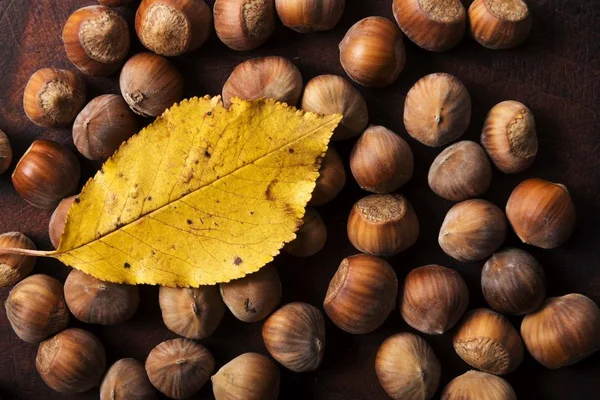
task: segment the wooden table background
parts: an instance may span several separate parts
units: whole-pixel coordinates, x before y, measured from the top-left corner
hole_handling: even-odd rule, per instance
[[[551,251],[527,248],[545,266],[550,297],[579,291],[600,304],[600,140],[598,106],[600,99],[600,3],[596,0],[532,0],[533,30],[525,46],[509,51],[493,51],[483,48],[467,37],[452,51],[440,54],[425,52],[406,40],[407,66],[394,86],[383,89],[360,88],[368,103],[371,123],[385,125],[407,139],[414,150],[416,166],[413,179],[402,191],[415,207],[421,222],[421,237],[415,246],[390,261],[401,280],[410,269],[433,262],[458,269],[466,279],[471,292],[470,308],[485,306],[479,282],[482,263],[459,263],[446,256],[437,246],[437,232],[451,203],[436,197],[427,187],[427,169],[441,149],[427,148],[408,137],[401,122],[405,94],[415,81],[429,72],[449,72],[464,81],[473,98],[473,117],[465,139],[477,140],[486,114],[495,103],[509,99],[519,100],[534,110],[541,149],[535,165],[518,176],[509,176],[494,172],[492,187],[484,197],[503,207],[515,184],[528,177],[540,177],[568,185],[578,210],[577,228],[565,246]],[[0,0],[0,127],[9,135],[16,156],[12,167],[34,139],[49,138],[74,149],[69,129],[47,130],[31,124],[22,111],[22,92],[29,76],[39,68],[51,66],[75,70],[66,57],[59,34],[71,11],[95,1],[85,0]],[[278,25],[272,38],[255,52],[239,53],[226,48],[213,34],[205,46],[190,55],[173,59],[186,78],[186,97],[218,93],[233,67],[246,58],[267,55],[282,55],[295,61],[306,80],[323,73],[346,75],[339,64],[337,46],[349,26],[365,16],[380,15],[392,18],[391,0],[347,0],[346,12],[336,30],[304,36]],[[327,320],[327,343],[323,365],[316,373],[294,374],[282,368],[281,399],[387,399],[375,376],[374,359],[379,344],[392,333],[411,330],[395,310],[382,327],[372,334],[355,336],[344,333]],[[304,301],[320,307],[329,281],[343,257],[356,253],[346,238],[345,223],[352,204],[364,195],[350,176],[346,187],[337,200],[321,208],[330,236],[323,252],[305,260],[282,255],[275,260],[285,289],[282,302]],[[519,369],[506,377],[521,399],[598,399],[600,391],[600,352],[575,366],[555,371],[544,369],[527,354]],[[106,348],[109,364],[125,356],[143,361],[151,348],[163,340],[176,337],[162,324],[155,287],[142,287],[142,306],[131,321],[114,327],[87,326],[74,320],[71,324],[94,331]],[[0,394],[3,399],[67,399],[47,388],[35,371],[36,346],[22,342],[12,333],[3,306],[0,310]],[[15,193],[8,172],[0,177],[0,232],[21,231],[31,237],[41,249],[51,248],[46,231],[50,213],[29,206]],[[213,337],[202,341],[214,354],[218,367],[245,351],[266,352],[260,335],[261,324],[243,324],[228,313]],[[454,352],[451,345],[451,334],[427,338],[443,365],[439,392],[452,378],[470,369]],[[117,75],[107,78],[87,79],[90,97],[105,93],[118,93]],[[52,260],[39,259],[35,271],[64,279],[69,269]],[[80,157],[84,168],[82,185],[99,166]],[[346,163],[353,141],[336,144]],[[67,398],[92,399],[99,395],[96,390]],[[212,399],[210,383],[195,398]],[[506,244],[522,247],[511,232]],[[0,289],[0,299],[3,303],[10,289]],[[124,10],[131,22],[135,7]],[[136,38],[131,52],[142,50]],[[510,318],[518,328],[521,318]]]

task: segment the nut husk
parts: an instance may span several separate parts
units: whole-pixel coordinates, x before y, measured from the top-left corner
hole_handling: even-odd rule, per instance
[[[106,365],[105,351],[100,341],[91,333],[82,329],[70,328],[59,333],[55,336],[40,343],[36,359],[36,369],[46,384],[56,392],[67,394],[81,393],[99,385],[103,376]]]
[[[387,394],[394,400],[424,400],[431,399],[436,391],[439,384],[441,373],[441,365],[428,343],[422,337],[409,333],[401,333],[390,336],[383,342],[376,355],[375,368],[378,379]]]
[[[506,380],[498,376],[484,372],[471,370],[455,378],[445,387],[441,396],[441,400],[517,400],[517,396],[512,387]]]
[[[406,276],[399,301],[399,306],[402,317],[413,328],[423,333],[440,335],[453,327],[466,311],[469,301],[469,293],[466,283],[460,274],[454,270],[438,265],[427,265],[413,270]]]
[[[453,346],[458,355],[468,364],[483,371],[499,375],[503,375],[514,371],[520,364],[523,358],[523,345],[519,334],[510,322],[502,315],[487,309],[480,308],[469,312],[464,318],[458,328],[453,340]]]
[[[575,364],[600,349],[600,309],[591,299],[583,295],[574,293],[558,297],[549,298],[537,312],[527,315],[524,319],[521,326],[521,335],[529,353],[540,363],[548,368],[555,369]]]
[[[275,309],[281,300],[282,292],[281,283],[276,268],[271,264],[265,266],[258,271],[240,279],[220,284],[220,292],[224,302],[229,309],[236,318],[244,322],[256,322],[264,319]]]
[[[125,358],[117,361],[111,366],[102,381],[100,388],[100,400],[116,400],[120,399],[127,400],[154,400],[158,399],[158,393],[149,381],[143,364],[135,359],[129,358]]]
[[[363,334],[371,332],[381,326],[395,307],[398,285],[396,274],[390,265],[383,259],[368,254],[358,254],[344,259],[330,282],[324,301],[324,310],[331,320],[341,329],[352,334]]]
[[[280,382],[280,373],[275,363],[263,355],[256,353],[244,353],[226,364],[211,378],[215,400],[275,400],[278,398]]]
[[[65,303],[62,284],[57,280],[47,275],[37,274],[26,278],[14,286],[10,292],[4,304],[6,309],[6,315],[16,335],[22,340],[29,343],[38,343],[46,338],[59,332],[67,327],[69,320],[69,312]]]
[[[316,370],[322,362],[325,345],[325,321],[320,310],[313,306],[305,303],[296,302],[285,305],[271,315],[265,322],[262,329],[262,335],[265,345],[271,356],[284,366],[295,372],[306,372]]]
[[[13,286],[30,274],[33,269],[36,262],[36,257],[13,254],[2,254],[0,257],[0,287],[4,287]],[[16,248],[32,250],[36,250],[36,247],[32,240],[20,232],[7,232],[0,235],[0,248]]]
[[[161,286],[159,290],[159,302],[163,321],[168,329],[184,337],[191,339],[202,339],[212,335],[219,325],[225,313],[225,307],[217,286],[202,286],[198,288],[172,288]]]
[[[185,399],[191,397],[201,389],[209,379],[215,367],[215,361],[210,351],[200,344],[188,339],[179,338],[162,342],[151,350],[145,363],[145,368],[149,379],[153,386],[168,397],[176,399]]]
[[[137,286],[105,282],[73,268],[67,277],[64,287],[65,298],[68,308],[76,319],[89,324],[112,325],[123,323],[131,318],[137,310],[140,302],[139,290]]]

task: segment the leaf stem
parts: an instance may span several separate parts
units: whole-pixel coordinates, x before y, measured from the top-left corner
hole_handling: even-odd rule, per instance
[[[0,248],[0,255],[11,254],[40,257],[47,257],[51,256],[57,252],[53,251],[34,250],[18,248]]]

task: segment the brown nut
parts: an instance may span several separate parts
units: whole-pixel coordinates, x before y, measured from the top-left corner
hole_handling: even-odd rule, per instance
[[[540,179],[528,179],[519,184],[512,192],[506,206],[506,214],[511,225],[516,234],[524,243],[546,249],[556,248],[566,242],[574,229],[576,220],[576,212],[574,204],[568,191],[565,186]]]
[[[69,211],[72,205],[75,201],[77,199],[77,195],[73,195],[62,200],[58,205],[54,211],[50,219],[49,224],[49,234],[50,240],[55,249],[58,248],[63,231],[66,223],[66,219]]]
[[[362,334],[372,332],[381,326],[395,307],[398,285],[396,274],[390,265],[384,260],[374,256],[363,254],[358,254],[344,259],[329,284],[324,303],[324,310],[331,320],[341,329],[352,334]]]
[[[60,127],[70,125],[85,104],[86,96],[85,83],[81,78],[69,71],[51,68],[44,68],[35,72],[30,78],[24,90],[23,105],[24,111],[28,118],[37,125],[43,127]]]
[[[159,290],[159,302],[163,321],[169,330],[173,331],[177,334],[190,339],[202,339],[212,335],[219,325],[225,313],[225,305],[220,295],[218,287],[214,286],[202,286],[198,288],[172,288],[161,286]]]
[[[391,256],[399,253],[411,247],[416,241],[419,235],[419,224],[418,219],[411,205],[403,196],[394,194],[377,194],[368,196],[358,201],[351,210],[347,225],[348,238],[354,247],[360,251],[369,254],[383,256]]]
[[[128,139],[138,131],[138,125],[135,116],[124,99],[119,95],[110,94],[96,97],[81,111],[75,120],[72,132],[74,142],[79,152],[87,158],[93,160],[106,160]]]
[[[212,27],[212,17],[210,9],[203,0],[142,0],[135,17],[135,27],[137,35],[144,46],[155,53],[164,56],[176,56],[191,52],[202,46],[210,34]]]
[[[348,31],[339,46],[340,54],[340,61],[343,68],[352,80],[364,86],[375,87],[382,87],[390,85],[398,78],[406,63],[406,56],[401,33],[397,26],[387,18],[379,17],[367,17],[353,25]]]
[[[420,47],[430,51],[446,51],[457,45],[464,35],[466,23],[466,11],[460,0],[441,1],[437,0],[393,0],[393,10],[394,16],[400,28],[408,38]]]
[[[428,183],[433,192],[445,199],[453,201],[461,201],[480,196],[487,191],[491,184],[492,174],[491,165],[482,147],[477,143],[470,141],[461,141],[450,146],[441,152],[434,160],[429,170]]]
[[[4,173],[9,168],[12,161],[13,155],[12,147],[8,138],[6,134],[0,129],[0,175]]]
[[[523,43],[526,39],[531,29],[531,19],[528,7],[526,3],[520,0],[504,1],[506,0],[475,0],[469,8],[468,15],[470,30],[471,34],[475,40],[485,47],[492,49],[507,49],[515,47]]]
[[[68,307],[75,318],[83,322],[92,324],[109,325],[119,324],[128,320],[134,315],[138,308],[140,300],[138,287],[101,281],[74,268],[69,274],[65,282],[64,289],[65,299]]]
[[[145,368],[149,379],[153,386],[168,397],[176,399],[185,399],[191,397],[201,389],[209,379],[215,367],[215,361],[210,351],[200,344],[188,339],[179,338],[162,342],[152,349],[145,363]]]
[[[355,179],[362,189],[376,193],[387,193],[395,191],[404,185],[412,178],[414,166],[413,152],[407,142],[394,132],[382,126],[370,126],[360,137],[353,148],[350,158],[350,168]]]
[[[62,33],[62,37],[68,58],[79,70],[86,74],[96,76],[105,76],[116,72],[121,66],[129,52],[130,44],[129,28],[125,19],[116,12],[102,5],[93,5],[78,9],[68,18]]]
[[[481,308],[469,312],[459,326],[453,340],[453,346],[458,355],[467,363],[477,369],[498,375],[503,375],[513,371],[519,366],[523,358],[523,345],[519,334],[510,322],[503,316],[491,310]]]
[[[409,333],[400,333],[391,336],[384,341],[377,352],[375,363],[375,368],[378,379],[385,392],[394,400],[427,400],[432,398],[439,384],[441,373],[441,365],[428,343],[422,337]]]
[[[254,353],[244,353],[226,364],[211,378],[215,400],[275,400],[278,398],[280,382],[280,373],[275,363],[268,358],[260,354]]]
[[[29,343],[37,343],[66,328],[69,321],[69,312],[65,303],[62,284],[57,280],[49,276],[41,274],[36,274],[26,278],[13,287],[9,294],[5,304],[7,318],[16,334],[20,339]]]
[[[24,200],[35,207],[46,209],[54,209],[62,199],[75,193],[79,182],[80,174],[80,165],[74,154],[68,149],[54,142],[47,140],[35,140],[19,161],[12,175],[12,181],[16,190]]]
[[[457,77],[444,73],[435,73],[426,76],[417,81],[409,91],[405,99],[404,116],[404,122],[406,130],[413,138],[430,147],[440,147],[449,144],[463,135],[469,126],[471,115],[471,98],[465,86]]]
[[[407,324],[420,332],[433,335],[443,334],[454,326],[466,311],[469,301],[469,292],[465,282],[461,275],[454,270],[438,265],[428,265],[412,270],[406,277],[401,294],[399,298],[399,306],[402,317]]]
[[[151,53],[139,53],[129,59],[122,69],[119,82],[122,95],[129,106],[135,113],[148,117],[156,117],[160,115],[168,108],[181,99],[183,95],[183,77],[175,67],[167,59]]]
[[[537,154],[538,144],[534,117],[531,111],[522,103],[515,101],[503,101],[492,108],[486,117],[481,136],[481,142],[497,168],[504,173],[511,174],[523,171],[532,164]]]
[[[338,113],[343,115],[341,122],[335,130],[331,140],[342,140],[354,137],[359,135],[364,131],[367,126],[368,120],[368,111],[366,102],[359,91],[346,79],[336,75],[320,75],[310,80],[306,85],[300,106],[304,110],[319,114],[333,114]]]
[[[215,28],[217,34],[220,40],[231,49],[239,51],[246,51],[254,49],[267,41],[274,31],[275,23],[275,9],[274,0],[216,0],[213,7]]]
[[[305,303],[296,302],[285,305],[271,315],[265,322],[262,329],[262,336],[266,347],[273,358],[287,368],[295,372],[304,372],[316,370],[322,362],[325,345],[325,320],[320,310],[313,306]]]
[[[36,257],[12,254],[4,254],[0,256],[0,287],[8,287],[16,284],[30,274],[36,262]],[[32,250],[36,250],[36,247],[32,240],[20,232],[8,232],[0,235],[0,248],[16,248]]]
[[[287,103],[288,105],[295,106],[301,96],[303,81],[299,70],[292,62],[285,58],[276,56],[270,56],[251,59],[241,63],[233,70],[223,87],[222,94],[224,106],[229,109],[231,100],[235,97],[245,100],[253,100],[261,98],[272,98],[278,101]]]
[[[244,322],[256,322],[264,319],[275,309],[281,300],[282,292],[281,283],[276,269],[271,263],[262,268],[258,271],[243,278],[226,283],[220,283],[220,292],[224,302],[229,309],[236,318]]]
[[[68,394],[81,393],[99,385],[103,377],[106,365],[105,351],[100,341],[90,332],[76,328],[69,328],[42,342],[39,346],[36,359],[36,368],[41,377],[48,386],[58,392]]]
[[[331,145],[322,160],[321,166],[319,172],[319,176],[316,181],[316,185],[308,205],[315,206],[323,205],[334,199],[344,187],[346,183],[346,173],[341,159],[337,151]]]
[[[453,206],[448,212],[441,227],[438,239],[439,244],[445,253],[459,261],[465,262],[486,259],[503,244],[507,233],[507,222],[502,210],[488,201],[480,199],[474,199],[461,202]]]
[[[481,282],[483,294],[489,306],[500,313],[521,315],[533,312],[539,308],[544,300],[546,294],[544,270],[535,258],[525,251],[513,248],[508,248],[493,254],[485,264],[482,271]]]
[[[283,24],[295,31],[302,33],[307,33],[330,30],[334,28],[340,20],[345,8],[345,0],[275,0],[278,15]]]
[[[479,371],[472,370],[453,379],[444,389],[440,400],[464,400],[468,399],[477,400],[517,400],[517,396],[512,387],[506,380],[498,376]]]
[[[589,298],[580,294],[569,294],[559,297],[549,298],[537,312],[527,315],[524,319],[521,326],[521,335],[529,353],[540,363],[548,368],[555,369],[574,364],[582,360],[600,349],[600,308]]]
[[[296,233],[296,239],[284,246],[283,251],[297,257],[308,257],[317,254],[325,245],[327,238],[327,229],[318,211],[311,207],[307,207],[305,215],[303,219],[303,224]]]
[[[111,366],[102,381],[100,388],[100,400],[115,400],[119,399],[134,400],[157,400],[159,395],[148,379],[146,372],[142,363],[132,358],[125,358],[117,361]]]

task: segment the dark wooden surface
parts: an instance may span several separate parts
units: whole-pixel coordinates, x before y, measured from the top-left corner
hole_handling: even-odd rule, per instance
[[[471,293],[470,308],[484,306],[479,281],[482,263],[458,263],[442,253],[437,244],[437,234],[445,213],[453,204],[436,197],[427,187],[426,174],[431,161],[442,150],[428,148],[407,137],[402,122],[404,96],[412,84],[425,74],[438,71],[454,74],[466,84],[473,98],[473,118],[465,138],[477,141],[486,113],[495,103],[509,99],[520,100],[534,110],[540,143],[539,157],[531,168],[518,176],[506,176],[495,171],[491,190],[484,196],[503,208],[512,189],[525,177],[539,177],[567,184],[578,210],[577,228],[565,246],[549,251],[521,246],[512,232],[506,242],[527,249],[544,264],[548,279],[548,294],[554,296],[579,291],[600,304],[600,140],[598,110],[600,99],[600,3],[596,0],[530,0],[534,23],[531,36],[524,46],[510,51],[488,51],[467,37],[452,51],[441,54],[428,53],[407,42],[407,66],[397,82],[389,88],[375,90],[360,88],[369,105],[371,123],[385,125],[407,139],[414,150],[416,166],[413,180],[402,190],[415,207],[421,222],[421,236],[416,246],[390,260],[401,280],[411,268],[434,262],[458,269],[466,279]],[[29,76],[39,68],[52,66],[76,70],[66,59],[59,34],[71,11],[94,2],[90,0],[0,0],[0,126],[9,136],[15,150],[14,164],[34,139],[49,138],[73,148],[70,129],[46,130],[31,124],[22,111],[22,92]],[[246,58],[274,54],[291,58],[299,67],[305,80],[324,73],[345,75],[339,64],[337,46],[347,29],[361,18],[372,15],[391,17],[391,0],[348,0],[345,15],[335,31],[303,36],[278,25],[275,35],[265,45],[250,53],[237,53],[225,47],[213,34],[205,46],[191,55],[173,59],[186,78],[186,96],[217,94],[233,67]],[[395,310],[382,327],[372,334],[355,336],[344,333],[328,321],[325,358],[320,370],[298,375],[282,369],[281,399],[387,399],[374,374],[374,356],[384,338],[399,331],[411,331]],[[342,258],[356,252],[346,238],[345,222],[353,202],[365,195],[351,179],[336,201],[321,208],[330,235],[323,252],[307,260],[281,256],[275,259],[284,287],[283,303],[302,300],[320,307],[329,281]],[[600,352],[575,366],[555,371],[544,369],[527,354],[519,369],[506,377],[521,399],[597,399],[600,395]],[[75,321],[71,324],[92,330],[106,347],[109,364],[124,356],[144,360],[151,348],[165,339],[174,338],[161,321],[156,287],[142,287],[142,305],[133,319],[125,324],[111,327],[86,326]],[[11,331],[3,306],[0,310],[0,394],[3,399],[67,399],[47,388],[35,371],[36,346],[22,342]],[[50,248],[46,227],[51,213],[30,207],[13,191],[9,173],[0,176],[0,231],[23,231],[42,249]],[[249,351],[266,352],[260,334],[261,324],[243,324],[228,313],[214,335],[203,342],[214,354],[219,367],[237,355]],[[428,338],[443,366],[440,390],[454,377],[470,369],[452,350],[450,334]],[[87,80],[90,97],[106,93],[118,93],[117,75],[108,78]],[[69,270],[56,261],[39,259],[35,271],[64,279]],[[80,157],[84,168],[82,185],[99,166]],[[353,141],[336,144],[346,162]],[[209,383],[195,399],[212,399]],[[91,399],[98,397],[97,390],[68,398]],[[9,290],[1,289],[0,300],[4,302]],[[122,10],[132,19],[133,8]],[[132,52],[142,50],[136,40]],[[511,319],[518,328],[521,318]]]

